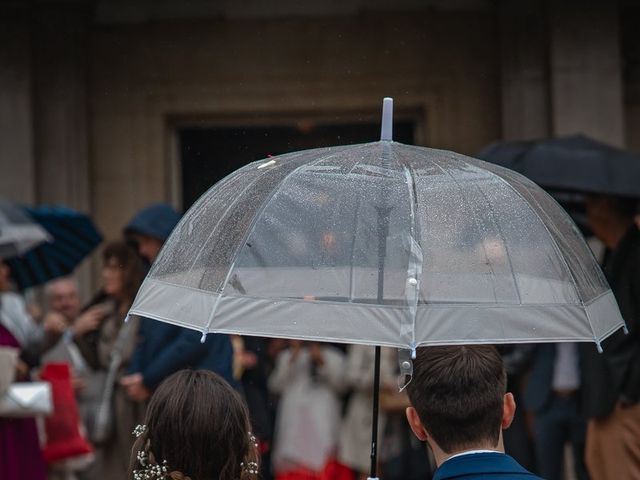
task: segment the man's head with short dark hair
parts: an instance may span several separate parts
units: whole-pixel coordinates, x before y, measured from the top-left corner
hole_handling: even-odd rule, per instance
[[[506,374],[502,360],[494,346],[476,345],[471,346],[439,346],[418,348],[413,368],[413,377],[407,388],[412,407],[407,408],[407,418],[418,438],[428,441],[432,449],[438,448],[446,455],[466,450],[485,448],[502,450],[502,429],[508,427],[516,410],[512,395],[506,393]]]

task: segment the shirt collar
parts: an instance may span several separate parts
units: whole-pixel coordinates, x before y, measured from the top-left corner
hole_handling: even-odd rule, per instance
[[[503,453],[496,450],[484,449],[477,449],[475,450],[470,450],[462,452],[452,455],[445,460],[445,462],[451,459],[465,455],[475,454],[482,453]]]

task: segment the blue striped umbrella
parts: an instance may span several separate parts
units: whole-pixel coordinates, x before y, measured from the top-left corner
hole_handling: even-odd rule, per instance
[[[39,285],[52,279],[70,274],[82,260],[92,252],[102,241],[102,236],[88,216],[74,210],[60,206],[45,206],[36,208],[24,208],[26,213],[49,233],[53,241],[34,248],[23,255],[11,258],[6,260],[11,269],[13,279],[20,290]]]

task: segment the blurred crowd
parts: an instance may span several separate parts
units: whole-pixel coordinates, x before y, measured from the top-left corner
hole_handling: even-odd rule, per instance
[[[78,435],[90,446],[47,462],[39,450],[49,441],[35,418],[0,418],[0,470],[8,475],[2,478],[105,480],[125,478],[134,439],[131,432],[142,420],[149,397],[163,379],[184,368],[212,370],[223,377],[245,397],[261,458],[261,477],[282,480],[367,478],[370,462],[374,349],[370,347],[333,345],[289,340],[209,334],[201,343],[201,333],[149,319],[133,317],[123,322],[148,269],[181,216],[169,206],[160,204],[145,208],[124,227],[121,240],[106,244],[101,250],[101,288],[86,305],[81,305],[78,283],[71,277],[58,278],[45,285],[42,306],[29,302],[12,290],[10,268],[0,262],[0,344],[20,350],[15,363],[16,380],[36,379],[48,364],[68,364],[80,427],[63,442],[69,447]],[[524,466],[550,480],[563,478],[592,479],[624,478],[616,473],[623,463],[635,462],[640,479],[640,345],[636,323],[640,320],[640,238],[635,201],[595,195],[586,202],[589,226],[607,249],[602,263],[630,332],[615,334],[603,344],[604,353],[598,353],[594,345],[567,343],[500,347],[509,373],[509,388],[515,395],[519,407],[514,425],[505,434],[506,450]],[[425,447],[413,437],[403,415],[409,399],[398,391],[398,359],[395,350],[382,349],[379,465],[383,479],[429,479],[434,465]]]

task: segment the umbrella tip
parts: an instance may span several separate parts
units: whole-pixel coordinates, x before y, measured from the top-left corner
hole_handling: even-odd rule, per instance
[[[596,346],[598,353],[602,354],[603,353],[603,349],[600,342],[598,341],[596,341]]]
[[[203,332],[200,340],[200,343],[204,344],[206,340],[207,336],[207,333],[205,332]]]
[[[381,128],[381,141],[393,141],[393,99],[390,97],[385,97],[383,100],[382,121]]]

